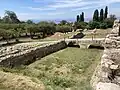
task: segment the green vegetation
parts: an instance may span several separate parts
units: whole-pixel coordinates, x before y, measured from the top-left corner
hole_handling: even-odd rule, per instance
[[[101,55],[102,50],[90,49],[66,48],[68,49],[65,49],[47,56],[39,60],[28,66],[22,66],[18,68],[12,68],[14,69],[6,68],[0,68],[1,71],[4,72],[8,73],[9,72],[13,74],[14,75],[21,75],[30,77],[32,81],[37,83],[38,84],[35,79],[36,78],[40,81],[44,83],[44,85],[46,88],[46,90],[65,90],[69,89],[74,90],[92,90],[90,86],[90,80],[93,73],[96,67],[99,62]],[[108,7],[106,7],[105,10],[101,9],[99,14],[99,10],[96,9],[93,16],[93,20],[89,22],[84,22],[84,12],[81,13],[83,14],[77,15],[77,20],[74,26],[72,22],[71,23],[66,21],[67,20],[62,20],[59,24],[53,23],[55,22],[42,21],[38,23],[34,23],[33,21],[29,20],[25,22],[18,19],[16,13],[12,11],[5,11],[5,15],[4,17],[0,19],[0,36],[1,40],[6,40],[7,43],[9,43],[10,39],[15,39],[16,42],[19,42],[21,38],[37,39],[40,41],[52,41],[70,37],[74,35],[79,32],[72,32],[72,28],[76,29],[74,30],[81,29],[93,29],[97,28],[97,30],[95,34],[94,33],[94,37],[99,38],[103,38],[112,30],[106,28],[111,28],[116,17],[115,15],[110,15],[109,19],[108,16]],[[3,85],[3,80],[1,77],[0,82],[0,89],[7,89],[7,87],[12,88],[14,88],[14,85],[11,86]],[[87,35],[83,38],[92,38],[92,30],[88,30],[83,34]],[[12,77],[12,75],[9,76]]]
[[[57,90],[63,90],[67,88],[71,88],[71,90],[92,90],[90,86],[90,83],[91,77],[98,63],[99,63],[102,51],[101,50],[91,49],[84,49],[72,48],[69,48],[62,50],[53,54],[49,55],[34,63],[28,66],[20,68],[14,69],[10,69],[4,68],[0,69],[3,70],[5,72],[9,72],[19,74],[21,75],[22,74],[25,76],[30,76],[28,77],[36,78],[43,82],[46,88],[46,90],[52,90],[50,89]]]
[[[111,14],[108,19],[108,8],[106,5],[105,10],[101,9],[99,13],[99,10],[97,9],[95,10],[93,16],[93,20],[89,21],[88,23],[84,22],[84,15],[83,11],[82,13],[79,17],[79,15],[77,15],[77,21],[75,23],[75,29],[95,29],[95,28],[99,29],[103,29],[112,28],[114,21],[116,18],[116,16]]]
[[[65,20],[59,21],[61,22],[57,24],[53,22],[43,21],[42,21],[38,23],[34,23],[34,22],[30,20],[24,21],[20,21],[17,16],[15,12],[11,11],[5,11],[4,17],[0,19],[0,40],[6,40],[7,43],[10,43],[10,40],[13,39],[17,42],[20,42],[20,39],[23,38],[39,39],[39,41],[46,40],[50,40],[50,39],[46,39],[44,38],[49,37],[53,35],[57,32],[66,33],[74,31],[72,30],[83,29],[89,29],[91,30],[96,28],[99,29],[103,29],[112,28],[114,20],[116,19],[116,16],[114,15],[110,15],[109,19],[108,16],[108,7],[106,6],[105,10],[101,9],[99,15],[99,11],[96,9],[93,16],[93,20],[87,23],[88,22],[84,22],[85,18],[84,17],[84,12],[83,12],[79,15],[77,15],[77,21],[76,21],[73,26],[73,22],[68,22]],[[65,37],[70,35],[63,34]]]
[[[84,22],[84,12],[81,13],[83,14],[77,15],[77,22]]]
[[[59,32],[65,33],[70,31],[71,33],[72,31],[71,27],[64,25],[61,26],[56,26],[56,31]]]
[[[81,17],[81,21],[84,22],[84,12],[82,12]]]
[[[18,19],[16,14],[12,11],[8,11],[6,10],[4,15],[6,16],[3,17],[3,21],[2,19],[1,22],[6,23],[20,23],[20,20]]]
[[[103,22],[104,18],[104,11],[105,10],[101,9],[100,14],[100,21]]]
[[[0,21],[0,36],[1,40],[6,40],[8,44],[10,39],[15,39],[17,43],[18,41],[19,43],[19,39],[22,37],[30,37],[32,39],[42,39],[52,35],[56,32],[63,32],[61,33],[71,32],[72,30],[72,24],[64,20],[63,20],[58,24],[56,24],[53,22],[42,21],[38,23],[33,23],[33,21],[29,20],[26,21],[26,22],[18,20],[17,15],[16,16],[15,12],[11,11],[5,11],[5,12],[4,16],[5,15]]]
[[[93,16],[93,21],[99,21],[99,11],[96,9]]]
[[[110,15],[108,19],[107,16],[108,18],[108,8],[106,5],[105,9],[105,13],[103,9],[100,10],[100,14],[99,16],[99,11],[96,9],[93,16],[93,21],[90,22],[90,29],[92,29],[96,28],[101,29],[112,28],[112,26],[114,22],[114,21],[116,18],[116,16],[114,15]],[[96,25],[95,26],[95,24],[96,24]]]
[[[105,10],[104,19],[106,19],[108,15],[108,7],[106,5]]]
[[[79,22],[80,18],[79,14],[78,16],[77,14],[77,22]]]

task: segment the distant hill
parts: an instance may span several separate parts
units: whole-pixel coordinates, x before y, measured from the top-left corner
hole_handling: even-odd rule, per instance
[[[37,20],[33,19],[32,21],[36,23],[40,22],[41,21],[52,21],[56,23],[58,23],[63,20],[66,20],[64,19],[60,19],[50,20],[41,20],[37,19],[39,20],[35,19]],[[71,22],[75,22],[77,20],[73,19],[66,19],[67,20],[65,21]],[[88,22],[93,19],[91,18],[85,18],[85,21]]]
[[[120,17],[117,17],[117,19],[120,19]]]

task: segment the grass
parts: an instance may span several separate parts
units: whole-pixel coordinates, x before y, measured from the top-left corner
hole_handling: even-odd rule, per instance
[[[47,56],[39,60],[28,66],[14,69],[2,68],[0,69],[5,72],[9,72],[20,75],[28,76],[32,78],[36,78],[42,82],[43,82],[46,89],[45,90],[81,90],[92,90],[90,86],[90,80],[93,73],[97,65],[100,61],[101,54],[102,52],[101,50],[93,49],[86,49],[72,48],[69,48],[65,49]],[[34,79],[31,80],[34,82],[36,82],[36,80]]]
[[[111,31],[113,29],[110,28],[108,29],[97,29],[97,31],[94,36],[96,38],[105,38],[107,34],[108,35]],[[91,32],[93,31],[91,30],[87,30],[89,31],[83,32],[86,36],[83,38],[92,38],[92,36],[93,36]]]
[[[36,78],[32,77],[30,77],[19,75],[12,73],[0,71],[0,90],[44,90],[44,86],[42,82]]]

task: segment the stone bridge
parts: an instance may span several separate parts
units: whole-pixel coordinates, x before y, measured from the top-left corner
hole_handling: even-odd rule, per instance
[[[65,39],[65,43],[66,42],[68,46],[71,45],[79,45],[81,49],[82,48],[88,48],[92,45],[95,46],[99,46],[104,47],[103,44],[103,40],[104,42],[105,38],[96,38],[94,39],[88,38],[84,39]]]

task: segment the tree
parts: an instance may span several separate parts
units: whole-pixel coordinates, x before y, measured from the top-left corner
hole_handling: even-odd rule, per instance
[[[0,29],[0,36],[5,40],[6,40],[7,43],[9,43],[9,39],[12,37],[13,33],[11,30]]]
[[[3,22],[2,18],[0,16],[0,23]]]
[[[77,22],[84,22],[84,12],[81,13],[83,14],[77,15]]]
[[[18,41],[19,43],[19,38],[21,34],[23,31],[21,27],[16,27],[18,28],[12,29],[11,30],[13,33],[14,37],[17,43]]]
[[[62,20],[61,22],[60,20],[60,25],[64,25],[68,23],[67,22],[66,20]]]
[[[85,22],[75,22],[75,28],[78,29],[85,29],[87,25],[87,23]]]
[[[89,24],[88,24],[90,29],[93,29],[98,28],[99,30],[100,26],[100,22],[94,21],[90,21]]]
[[[82,22],[84,22],[84,12],[82,12],[81,19]]]
[[[33,39],[33,35],[34,37],[35,33],[40,32],[40,30],[37,25],[31,24],[27,25],[26,26],[27,32],[31,34],[30,35],[31,39]]]
[[[96,9],[93,16],[93,21],[99,21],[99,11]]]
[[[56,31],[59,32],[66,33],[67,32],[71,32],[72,31],[72,27],[67,25],[63,25],[61,26],[57,25],[56,27]]]
[[[77,14],[77,22],[79,22],[80,18],[79,14],[78,16]]]
[[[104,20],[105,21],[103,22],[107,24],[107,28],[112,28],[112,27],[114,23],[114,21],[109,18],[107,18]]]
[[[104,21],[106,24],[107,22],[107,26],[108,28],[112,28],[112,27],[114,23],[114,20],[116,20],[116,16],[111,14],[108,19],[107,17]]]
[[[110,20],[114,20],[113,21],[117,19],[116,16],[117,15],[112,14],[109,16]]]
[[[100,11],[100,21],[102,22],[104,19],[104,10],[102,8]]]
[[[46,35],[50,35],[54,34],[56,29],[54,23],[50,22],[43,21],[39,23],[38,22],[38,26],[40,30],[43,34],[43,38],[45,38]]]
[[[3,21],[6,23],[20,23],[19,19],[18,19],[16,14],[12,11],[10,11],[6,10],[4,15],[6,16],[3,17]]]
[[[108,27],[107,24],[108,23],[100,23],[100,28],[102,29],[106,29]]]
[[[108,7],[106,5],[105,10],[104,19],[106,19],[108,15]]]
[[[31,20],[27,20],[26,23],[29,24],[33,24],[33,21]]]
[[[82,22],[82,14],[80,14],[80,17],[79,22]]]

